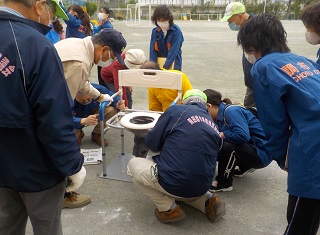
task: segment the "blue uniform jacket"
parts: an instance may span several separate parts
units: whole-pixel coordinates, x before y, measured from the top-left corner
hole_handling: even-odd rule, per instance
[[[113,28],[113,26],[110,21],[111,20],[106,20],[102,25],[94,26],[94,34],[98,33],[101,30],[105,28]]]
[[[150,60],[156,62],[158,57],[167,57],[166,61],[163,67],[167,70],[173,62],[175,62],[174,66],[174,70],[180,70],[181,72],[182,66],[182,52],[181,48],[184,40],[183,35],[179,27],[174,23],[167,32],[166,37],[164,37],[161,27],[155,27],[152,32],[150,43]]]
[[[84,38],[88,36],[90,36],[85,34],[84,26],[82,25],[82,21],[77,17],[74,16],[69,13],[68,12],[66,8],[65,10],[65,7],[60,4],[60,5],[64,11],[67,15],[69,19],[70,20],[64,20],[67,26],[66,31],[66,38],[74,37],[75,38]]]
[[[271,53],[256,61],[252,69],[254,91],[259,117],[267,138],[266,148],[283,169],[285,161],[288,146],[288,191],[291,195],[309,198],[320,199],[320,140],[319,136],[320,124],[320,65],[304,57],[289,53]]]
[[[159,184],[168,192],[174,195],[188,198],[202,195],[208,191],[212,182],[215,172],[217,154],[222,144],[222,140],[218,133],[218,128],[207,111],[206,107],[199,103],[184,105],[177,105],[169,107],[161,116],[153,129],[149,132],[145,138],[145,143],[152,151],[161,151],[160,155],[153,158],[158,165],[158,170]]]
[[[7,13],[0,11],[0,29],[2,33],[0,40],[0,99],[4,102],[0,102],[0,186],[24,192],[37,192],[51,188],[69,176],[78,172],[82,168],[83,158],[76,140],[72,119],[72,107],[73,103],[65,79],[60,59],[52,43],[44,35],[51,29],[41,24]]]
[[[100,104],[99,102],[92,99],[91,103],[87,104],[89,105],[84,105],[80,103],[75,99],[74,102],[74,106],[73,117],[74,125],[76,129],[82,129],[83,127],[80,123],[81,119],[84,118],[89,117],[87,116],[92,115],[94,110],[100,106]],[[114,93],[110,91],[106,88],[105,87],[98,84],[92,83],[90,84],[95,88],[102,94],[107,94],[111,96],[114,94]],[[116,104],[117,104],[119,100],[119,96],[117,96],[113,98],[114,101],[110,104],[116,108]]]
[[[54,44],[60,41],[60,34],[54,30],[52,28],[45,36]]]
[[[248,143],[256,150],[259,157],[264,166],[266,166],[270,164],[272,160],[271,156],[266,150],[264,146],[266,142],[266,138],[262,127],[259,119],[255,116],[248,110],[240,106],[233,105],[225,109],[227,105],[225,103],[221,103],[219,107],[218,116],[216,123],[218,126],[221,132],[223,132],[226,138],[226,141],[237,144],[241,144]]]

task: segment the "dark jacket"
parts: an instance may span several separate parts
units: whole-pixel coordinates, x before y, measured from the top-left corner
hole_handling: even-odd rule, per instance
[[[7,187],[18,191],[35,192],[45,190],[54,186],[69,176],[78,172],[82,168],[83,158],[76,140],[72,119],[72,100],[64,76],[60,59],[52,43],[44,35],[51,29],[41,24],[7,13],[0,11],[0,29],[1,33],[0,44],[0,72],[0,99],[4,102],[0,102],[0,187]]]
[[[175,105],[168,108],[161,116],[153,129],[148,134],[145,138],[145,143],[152,151],[161,151],[160,155],[154,157],[154,161],[157,163],[158,169],[159,184],[168,192],[174,195],[187,198],[200,196],[206,193],[210,187],[215,173],[217,155],[222,143],[216,124],[214,123],[205,106],[199,103],[184,105]]]
[[[242,60],[242,64],[243,68],[244,78],[245,86],[251,88],[253,88],[253,78],[250,72],[253,65],[247,60],[244,54],[246,52],[243,52]],[[248,20],[255,16],[253,15],[255,14],[249,14],[249,16]]]

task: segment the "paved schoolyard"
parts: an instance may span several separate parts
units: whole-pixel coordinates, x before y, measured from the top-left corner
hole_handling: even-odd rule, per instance
[[[266,168],[247,175],[243,178],[234,178],[234,191],[217,194],[226,202],[226,215],[220,220],[213,224],[208,221],[204,214],[186,205],[181,205],[188,217],[179,223],[167,225],[158,222],[154,215],[155,207],[152,202],[136,189],[132,183],[99,178],[102,171],[102,165],[95,165],[87,166],[87,177],[83,185],[77,192],[91,195],[92,203],[85,207],[77,209],[64,209],[62,215],[64,235],[126,234],[130,235],[147,234],[153,235],[162,234],[172,235],[183,234],[248,235],[262,234],[267,235],[283,234],[286,224],[286,206],[287,202],[286,183],[286,173],[278,168],[275,162]],[[183,32],[185,40],[183,47],[183,70],[187,75],[194,87],[199,89],[212,88],[221,92],[235,102],[243,100],[245,91],[241,63],[242,48],[237,47],[236,40],[237,33],[230,30],[226,23],[220,23],[216,21],[177,21]],[[282,21],[288,34],[288,44],[293,52],[314,59],[318,48],[307,43],[304,38],[304,27],[300,21]],[[151,28],[143,27],[128,27],[125,22],[115,21],[114,28],[122,32],[127,41],[127,49],[136,48],[143,49],[148,57],[149,51],[149,43]],[[107,165],[120,153],[120,131],[112,129],[105,134],[111,144],[106,148],[107,154]],[[146,88],[134,88],[133,98],[134,102],[133,107],[137,109],[147,109]],[[85,129],[86,135],[83,140],[82,148],[98,148],[90,141],[91,126]],[[125,131],[125,149],[130,153],[132,146],[132,134]],[[91,81],[96,82],[96,67],[93,68],[91,77]],[[30,225],[28,225],[27,234],[33,234]]]

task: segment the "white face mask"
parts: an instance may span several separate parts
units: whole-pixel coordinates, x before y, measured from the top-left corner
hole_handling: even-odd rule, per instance
[[[102,52],[100,55],[100,59],[97,64],[99,66],[104,67],[109,66],[114,60],[111,58],[110,51],[109,49],[109,59],[106,61],[102,61]]]
[[[99,21],[102,21],[106,19],[106,14],[104,13],[100,13],[102,12],[98,13],[98,17]]]
[[[244,53],[246,58],[247,59],[249,63],[254,64],[256,61],[257,60],[255,56],[253,55],[255,54],[250,54]]]
[[[320,38],[318,34],[314,32],[312,32],[306,31],[305,34],[306,41],[311,44],[314,45],[320,44]]]
[[[164,30],[167,30],[171,27],[169,27],[169,22],[167,21],[163,21],[165,22],[157,22],[157,25]]]

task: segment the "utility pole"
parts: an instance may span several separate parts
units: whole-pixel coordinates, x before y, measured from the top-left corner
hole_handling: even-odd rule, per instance
[[[291,1],[293,0],[289,0],[288,3],[287,16],[287,17],[290,21],[290,15]]]

